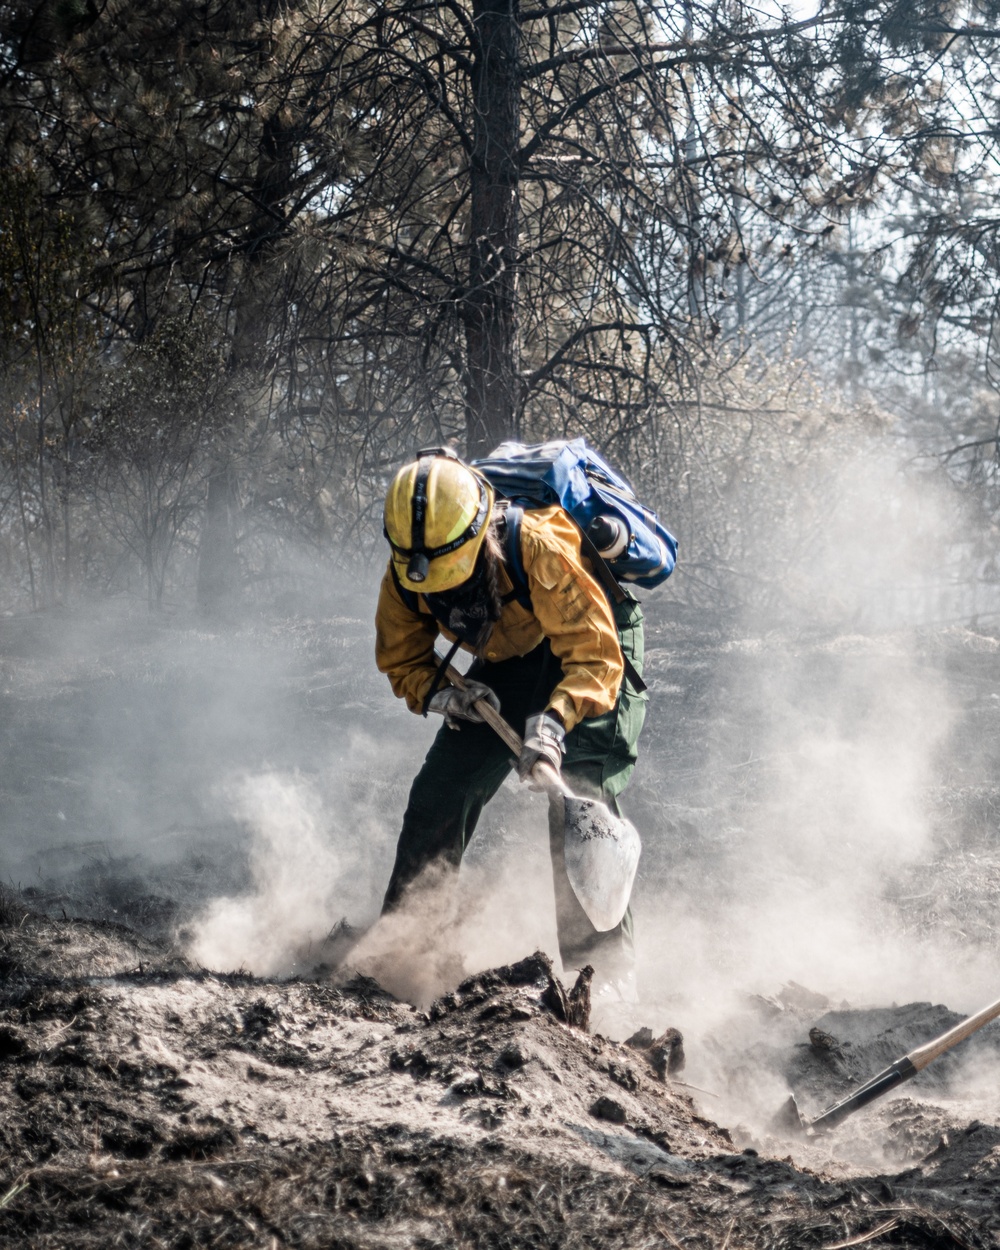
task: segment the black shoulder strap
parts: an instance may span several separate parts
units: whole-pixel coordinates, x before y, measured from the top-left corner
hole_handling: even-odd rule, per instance
[[[438,666],[431,684],[424,698],[421,711],[423,716],[427,717],[430,702],[441,686],[448,666],[454,657],[461,644],[457,638],[447,654]],[[416,614],[419,613],[419,604],[418,595],[402,586],[395,569],[394,562],[390,561],[389,565],[394,585],[406,607]]]
[[[622,656],[624,667],[624,674],[626,678],[630,683],[637,694],[645,693],[649,689],[647,685],[639,674],[631,660],[622,651]]]
[[[595,577],[613,603],[620,604],[626,600],[627,596],[606,562],[584,529],[578,525],[581,537],[581,551],[590,561]]]
[[[621,605],[628,597],[595,545],[583,528],[579,526],[581,537],[581,553],[589,559],[595,576],[608,596],[615,605]],[[642,695],[648,688],[629,657],[622,652],[625,676],[632,686],[635,692]]]
[[[434,696],[442,685],[446,672],[461,644],[461,639],[456,639],[446,654],[439,662],[435,675],[423,701],[421,712],[423,716],[427,718],[430,703]]]
[[[528,582],[521,552],[521,524],[524,513],[523,508],[516,504],[509,504],[504,511],[505,525],[506,566],[513,588],[506,601],[514,599],[523,607],[530,611],[532,607]]]

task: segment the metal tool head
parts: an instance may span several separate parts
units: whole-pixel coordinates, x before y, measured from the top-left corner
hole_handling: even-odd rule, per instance
[[[613,815],[605,804],[593,799],[568,796],[563,798],[565,835],[564,850],[566,871],[570,884],[586,915],[598,931],[609,931],[621,921],[628,904],[641,850],[640,837],[630,821]]]
[[[783,1137],[808,1135],[809,1131],[809,1125],[799,1109],[795,1095],[791,1094],[771,1122],[771,1129]]]

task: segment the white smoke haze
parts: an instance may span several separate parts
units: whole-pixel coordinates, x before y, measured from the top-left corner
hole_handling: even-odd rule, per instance
[[[705,758],[702,790],[725,822],[683,858],[643,883],[639,901],[640,968],[656,1026],[678,1025],[688,1038],[688,1078],[721,1096],[704,1102],[705,1112],[767,1128],[788,1090],[762,1063],[757,1047],[781,1038],[781,1026],[750,1008],[750,995],[772,996],[790,981],[853,1007],[930,999],[969,1012],[1000,994],[994,947],[979,947],[951,930],[914,934],[891,903],[894,888],[909,868],[939,854],[933,795],[955,769],[953,735],[962,710],[943,664],[930,662],[920,626],[936,626],[959,608],[947,565],[948,537],[961,532],[962,517],[946,484],[906,476],[885,452],[864,449],[823,466],[827,489],[803,500],[760,561],[766,578],[796,550],[771,617],[756,604],[746,614],[749,637],[719,645],[715,721],[747,725],[725,738],[725,751]],[[805,1042],[807,1025],[789,1018],[786,1042]],[[735,654],[746,660],[738,670],[729,662]],[[742,743],[735,765],[733,742]],[[619,1036],[633,1023],[626,1015]]]
[[[364,732],[353,731],[343,736],[340,752],[317,777],[276,771],[238,777],[222,787],[222,798],[235,818],[250,830],[249,862],[251,889],[214,899],[187,928],[187,955],[207,968],[242,969],[263,976],[310,974],[323,961],[325,940],[340,919],[364,926],[373,919],[375,901],[383,888],[383,864],[391,861],[396,826],[384,813],[384,746]]]
[[[748,658],[735,686],[719,689],[713,714],[737,726],[746,712],[746,756],[735,768],[732,758],[704,757],[702,786],[718,811],[739,812],[741,823],[710,831],[689,877],[650,879],[659,869],[657,828],[643,828],[647,850],[637,908],[643,987],[652,1002],[671,1002],[698,1029],[724,1017],[743,993],[770,993],[790,979],[854,1003],[940,996],[954,1005],[974,999],[987,978],[988,956],[936,942],[929,948],[898,932],[883,896],[899,869],[930,853],[935,837],[926,803],[956,715],[946,676],[924,661],[899,595],[930,596],[943,535],[953,533],[960,520],[950,491],[930,479],[908,478],[884,450],[871,444],[810,463],[809,488],[760,540],[760,578],[781,583],[771,622],[755,602],[746,613],[754,632],[720,647],[720,658]],[[378,845],[385,880],[415,758],[411,752],[404,768],[391,755],[372,762],[372,773],[395,777],[395,808],[368,791],[345,814],[333,776],[324,779],[324,799],[302,782],[272,776],[246,780],[235,812],[254,827],[253,890],[243,897],[218,899],[198,922],[190,951],[204,963],[270,973],[292,969],[342,914],[365,927],[375,920],[384,880],[359,885],[356,865]],[[542,945],[555,955],[550,872],[545,858],[544,813],[509,786],[490,804],[463,870],[459,894],[431,885],[404,912],[375,926],[351,957],[351,965],[378,977],[387,987],[422,1004],[460,977]],[[662,753],[646,738],[639,776],[662,765]],[[857,632],[875,616],[891,630],[874,634]],[[401,732],[419,727],[397,703]],[[498,847],[498,830],[514,828],[513,841]],[[658,603],[652,596],[646,606],[655,633]],[[650,782],[670,794],[670,774]]]
[[[510,780],[496,796],[457,877],[452,871],[428,871],[412,886],[402,907],[378,920],[351,952],[343,976],[356,971],[373,977],[394,994],[422,1007],[472,973],[516,960],[539,948],[551,953],[558,967],[552,876],[548,850],[547,800],[518,789]]]
[[[687,1038],[688,1080],[722,1096],[704,1103],[709,1115],[763,1124],[786,1092],[756,1052],[775,1025],[747,1010],[748,995],[774,996],[789,980],[853,1006],[932,1000],[968,1012],[997,996],[995,944],[933,918],[915,928],[897,903],[910,877],[946,853],[935,796],[948,787],[993,785],[996,750],[970,730],[975,671],[955,673],[976,646],[992,662],[991,644],[975,634],[954,634],[955,665],[944,656],[941,626],[997,610],[970,579],[960,503],[946,482],[909,473],[877,439],[852,438],[813,447],[800,466],[753,467],[728,504],[740,533],[745,601],[738,617],[692,610],[684,562],[696,542],[683,542],[675,585],[647,595],[650,711],[634,785],[622,800],[646,847],[635,898],[641,1006],[605,1026],[620,1037],[642,1024],[679,1027]],[[39,860],[53,877],[80,860],[61,848],[105,837],[136,879],[157,880],[158,864],[212,852],[189,876],[199,909],[179,921],[187,956],[208,967],[269,975],[306,974],[323,961],[324,939],[341,917],[366,932],[348,962],[403,998],[425,1005],[464,976],[541,948],[557,957],[544,801],[509,782],[488,806],[454,891],[430,887],[411,908],[376,924],[409,786],[437,724],[411,716],[373,667],[372,620],[377,572],[365,584],[331,589],[331,606],[298,619],[228,631],[181,623],[122,627],[47,624],[51,637],[4,657],[4,680],[23,690],[31,719],[8,743],[8,878]],[[78,776],[50,782],[38,760],[69,742],[88,751]],[[46,667],[60,669],[68,692],[53,732],[41,696]]]
[[[498,865],[483,861],[470,867],[468,888],[463,892],[464,905],[460,917],[460,938],[469,972],[501,963],[510,963],[537,949],[549,953],[557,970],[559,965],[547,818],[547,802],[538,795],[524,821],[527,835],[519,845],[513,846],[506,862]]]
[[[289,973],[295,966],[297,952],[319,942],[329,929],[332,911],[345,893],[344,865],[333,839],[329,837],[319,799],[300,778],[275,774],[245,779],[236,789],[234,811],[249,823],[254,834],[250,852],[250,866],[256,888],[252,894],[216,899],[192,926],[189,955],[204,967],[222,969],[242,968],[262,976]]]

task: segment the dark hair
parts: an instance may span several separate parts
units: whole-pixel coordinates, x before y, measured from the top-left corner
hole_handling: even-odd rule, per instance
[[[472,572],[464,582],[448,590],[426,595],[426,600],[436,616],[466,641],[475,640],[477,646],[488,636],[493,624],[500,619],[504,604],[499,582],[499,570],[505,562],[501,531],[504,521],[501,513],[495,511],[489,523]]]
[[[504,550],[500,536],[501,516],[495,510],[489,523],[480,556],[484,563],[484,578],[489,617],[494,621],[499,620],[503,607],[503,598],[499,585],[499,568],[504,565]]]

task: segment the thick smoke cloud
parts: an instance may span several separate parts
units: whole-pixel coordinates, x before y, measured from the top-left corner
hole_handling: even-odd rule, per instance
[[[941,793],[989,789],[994,753],[968,720],[973,701],[963,665],[991,640],[947,624],[964,614],[952,540],[964,523],[948,485],[910,475],[875,445],[839,445],[825,459],[813,455],[807,480],[762,478],[741,501],[754,560],[739,574],[758,583],[738,615],[698,604],[681,562],[675,584],[646,597],[650,712],[639,769],[625,803],[646,844],[636,896],[641,1006],[607,1014],[600,1025],[621,1036],[640,1023],[679,1026],[688,1037],[689,1078],[723,1096],[709,1110],[754,1120],[773,1108],[781,1084],[748,1061],[747,996],[772,996],[789,981],[851,1004],[936,999],[967,1011],[994,996],[995,948],[919,911],[944,855]],[[6,779],[3,852],[6,878],[35,888],[53,906],[114,910],[130,922],[148,919],[134,898],[172,903],[157,915],[194,962],[273,975],[310,972],[328,954],[327,935],[342,918],[363,932],[377,917],[409,784],[437,725],[409,715],[375,671],[371,653],[375,570],[360,585],[326,587],[325,599],[293,619],[228,626],[101,613],[3,620]],[[466,974],[555,944],[543,801],[510,781],[488,808],[456,889],[430,887],[407,913],[364,934],[349,964],[422,1005]],[[967,863],[960,823],[948,831],[952,861]]]
[[[970,651],[989,642],[948,625],[956,608],[956,565],[941,537],[961,532],[962,515],[946,484],[909,477],[883,452],[866,447],[823,465],[826,490],[786,516],[761,564],[770,578],[792,550],[802,553],[770,615],[753,603],[729,635],[692,653],[667,647],[653,656],[654,694],[659,684],[700,738],[702,760],[685,783],[649,811],[661,823],[655,868],[648,855],[641,899],[643,977],[658,1022],[679,1025],[691,1040],[689,1078],[721,1095],[705,1109],[761,1127],[769,1123],[787,1088],[759,1051],[782,1033],[772,1016],[755,1010],[753,995],[771,999],[788,982],[857,1006],[932,999],[968,1011],[996,997],[995,947],[970,941],[964,932],[931,921],[916,927],[905,905],[914,891],[934,900],[934,864],[949,851],[940,826],[942,798],[976,759],[966,751],[965,693],[955,678]],[[787,1044],[806,1041],[807,1023],[789,1016]],[[702,689],[696,716],[683,709],[691,682]],[[647,793],[660,787],[648,770],[639,778]],[[692,755],[675,736],[678,757]],[[960,833],[951,858],[963,858]]]

